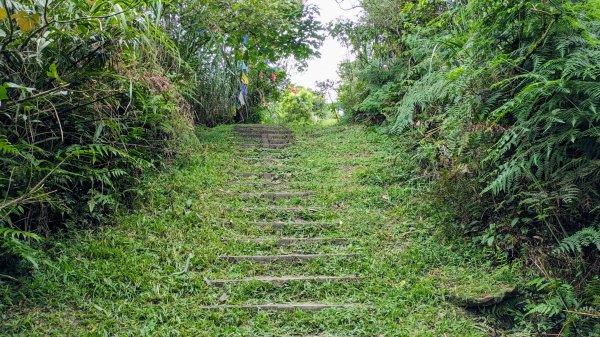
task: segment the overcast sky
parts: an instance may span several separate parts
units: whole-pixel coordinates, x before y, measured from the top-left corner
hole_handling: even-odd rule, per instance
[[[339,80],[337,73],[337,65],[346,59],[351,57],[348,50],[337,41],[328,36],[320,50],[321,56],[319,59],[313,59],[309,61],[307,70],[303,73],[292,72],[291,77],[292,82],[307,87],[316,88],[315,83],[326,79]],[[316,4],[320,9],[320,21],[325,24],[336,21],[336,19],[341,17],[356,20],[360,14],[360,10],[358,9],[348,11],[342,10],[335,0],[307,0],[308,3]],[[343,8],[349,8],[359,1],[353,0],[345,0],[341,3]]]

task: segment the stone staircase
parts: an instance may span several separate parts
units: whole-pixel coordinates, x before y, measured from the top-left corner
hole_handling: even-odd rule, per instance
[[[326,205],[313,205],[312,201],[319,191],[295,190],[288,181],[293,173],[281,174],[277,170],[284,166],[284,160],[277,155],[294,143],[294,135],[290,130],[282,126],[235,126],[234,133],[244,154],[240,159],[258,169],[254,172],[231,171],[231,190],[226,192],[224,197],[234,198],[240,202],[241,207],[227,210],[242,213],[255,220],[248,222],[254,233],[261,233],[260,237],[248,237],[240,232],[238,236],[224,239],[229,242],[248,246],[247,251],[251,252],[255,246],[267,247],[270,254],[224,255],[218,256],[218,262],[229,264],[249,264],[248,276],[235,279],[219,279],[205,280],[210,286],[221,288],[248,283],[262,283],[281,286],[291,283],[303,283],[324,284],[359,282],[364,279],[362,275],[330,274],[314,274],[315,265],[332,263],[342,265],[353,259],[360,258],[360,253],[344,250],[352,241],[352,238],[334,236],[330,235],[336,227],[335,221],[323,214],[329,214]],[[288,311],[317,312],[323,310],[344,310],[348,308],[367,307],[362,304],[345,302],[333,303],[314,300],[307,302],[292,301],[279,303],[261,303],[259,298],[251,303],[228,304],[201,306],[207,310],[243,310],[277,312]],[[284,275],[268,274],[270,266],[279,266],[279,270],[287,265],[292,273]],[[312,235],[292,236],[305,230],[311,230]],[[247,186],[243,191],[235,190],[236,186]],[[266,271],[264,275],[257,275]]]

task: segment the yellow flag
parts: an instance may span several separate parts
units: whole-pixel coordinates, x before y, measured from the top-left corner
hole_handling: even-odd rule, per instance
[[[2,21],[8,18],[8,14],[6,8],[0,8],[0,21]]]
[[[248,76],[244,73],[242,73],[241,80],[244,84],[248,85],[249,84],[249,80]]]
[[[32,13],[28,13],[25,11],[18,11],[12,16],[16,21],[16,22],[19,27],[23,32],[27,32],[33,30],[40,20],[41,16],[40,14]]]

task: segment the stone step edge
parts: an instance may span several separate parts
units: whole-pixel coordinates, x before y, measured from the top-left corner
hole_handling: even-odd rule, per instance
[[[246,262],[244,261],[261,263],[278,262],[282,261],[287,262],[293,262],[313,260],[317,259],[340,258],[350,258],[359,256],[359,254],[353,253],[341,253],[339,254],[301,254],[279,255],[242,255],[238,256],[222,255],[217,258],[220,260],[224,260],[235,263],[236,262]]]
[[[254,221],[247,224],[258,226],[271,227],[282,228],[288,226],[300,226],[313,227],[330,228],[335,226],[337,224],[325,222],[316,222],[296,221],[288,222],[280,221],[268,222],[258,221]]]
[[[246,212],[314,212],[325,211],[327,208],[313,207],[270,207],[243,207],[236,210]],[[229,209],[230,211],[234,211],[234,209]]]
[[[206,280],[207,284],[217,287],[223,287],[230,284],[235,284],[255,282],[269,283],[278,285],[290,282],[341,282],[360,281],[364,280],[364,276],[352,275],[333,276],[319,275],[317,276],[285,276],[277,277],[265,276],[251,277],[239,279],[224,279]]]
[[[273,192],[251,193],[243,193],[231,194],[234,196],[244,199],[272,199],[270,200],[279,199],[284,199],[299,198],[316,196],[314,192],[307,191],[291,192],[287,192],[284,191],[280,192]]]
[[[327,243],[335,245],[339,245],[348,243],[349,239],[345,238],[326,238],[322,237],[308,238],[298,238],[283,237],[279,238],[241,238],[237,239],[227,240],[225,241],[232,241],[238,243],[268,244],[273,244],[278,247],[286,246],[290,246],[304,243],[304,244]]]
[[[272,304],[250,305],[225,305],[205,306],[201,306],[198,308],[205,310],[222,310],[237,309],[263,311],[297,311],[295,310],[303,311],[319,311],[327,309],[353,309],[368,308],[367,306],[360,304],[333,304],[311,303],[287,303],[283,304]]]

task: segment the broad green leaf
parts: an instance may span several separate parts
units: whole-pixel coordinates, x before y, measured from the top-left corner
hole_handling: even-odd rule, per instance
[[[66,82],[65,81],[64,82],[60,76],[59,76],[56,65],[55,63],[51,64],[47,73],[47,76],[55,79],[62,83]]]
[[[7,91],[5,86],[0,86],[0,100],[4,100],[9,98],[7,94]]]

